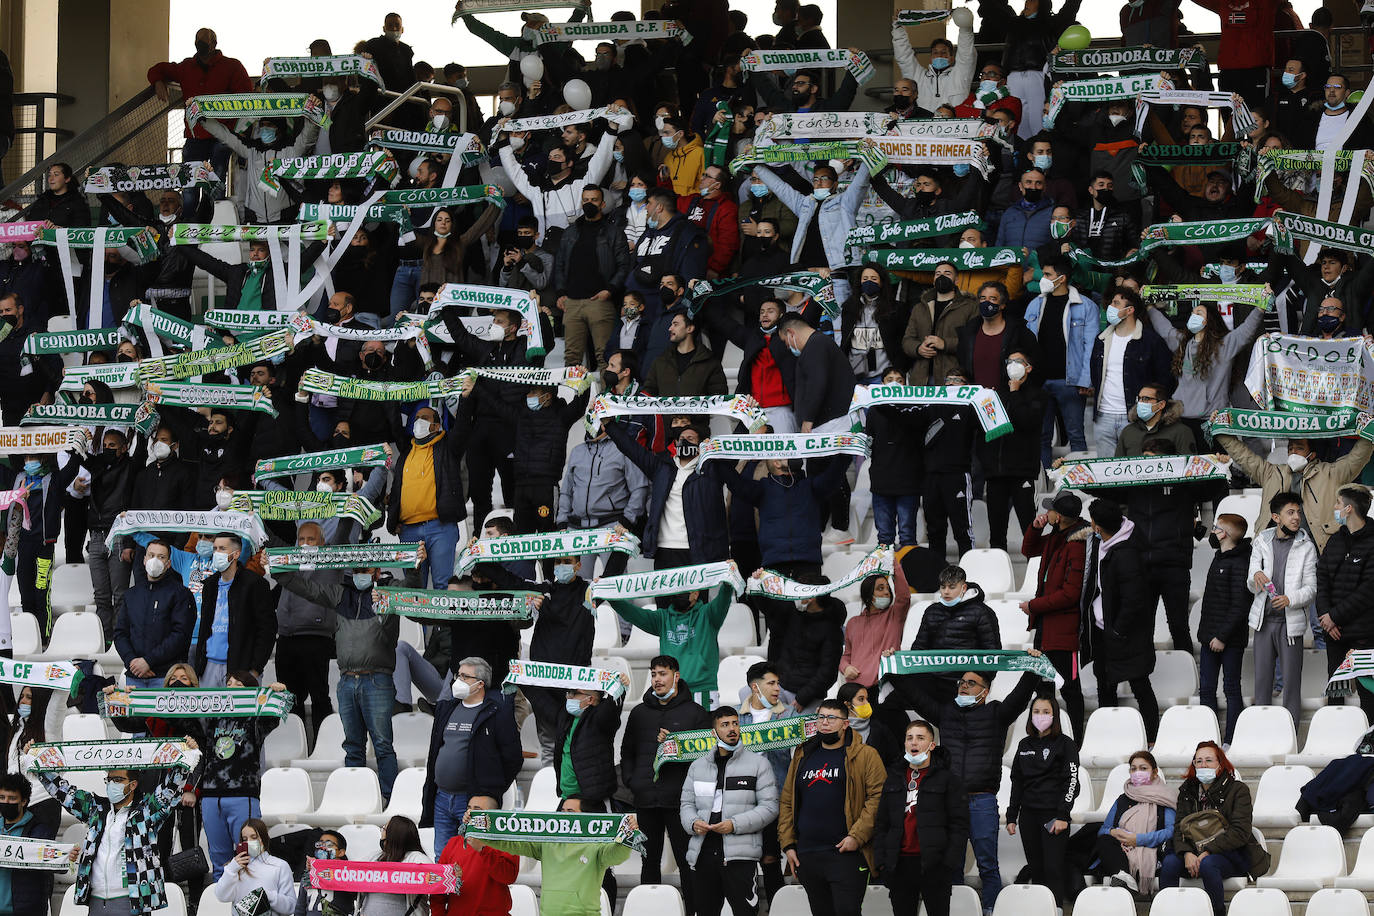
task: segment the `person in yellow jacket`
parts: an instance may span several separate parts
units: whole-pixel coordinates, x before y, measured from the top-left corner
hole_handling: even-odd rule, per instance
[[[658,171],[659,185],[669,187],[680,197],[688,197],[698,192],[705,164],[704,150],[702,138],[691,131],[688,120],[679,116],[665,118],[659,135],[666,152],[664,160]]]

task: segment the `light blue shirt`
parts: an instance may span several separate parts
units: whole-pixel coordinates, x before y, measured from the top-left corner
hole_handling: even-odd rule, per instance
[[[207,660],[223,664],[227,661],[229,616],[228,597],[231,582],[221,579],[219,583],[212,626],[207,642]]]

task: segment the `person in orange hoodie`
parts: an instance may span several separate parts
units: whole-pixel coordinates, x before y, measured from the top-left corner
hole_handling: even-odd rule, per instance
[[[460,875],[461,887],[457,894],[433,894],[430,899],[430,916],[506,916],[511,912],[512,902],[509,887],[516,879],[520,865],[518,856],[497,850],[476,839],[469,840],[460,834],[451,838],[441,852],[437,864],[454,864]],[[468,810],[497,810],[501,805],[495,797],[475,795],[469,799]]]

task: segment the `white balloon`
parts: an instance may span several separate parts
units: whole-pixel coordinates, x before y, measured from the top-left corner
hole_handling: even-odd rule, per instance
[[[962,29],[971,27],[973,23],[973,13],[966,7],[958,7],[952,11],[950,18],[957,28]]]
[[[585,110],[591,108],[591,90],[587,83],[581,79],[573,78],[565,84],[563,92],[565,101],[575,110]]]
[[[530,87],[533,82],[541,79],[544,74],[544,65],[541,57],[535,52],[522,57],[520,61],[520,68],[526,88]]]

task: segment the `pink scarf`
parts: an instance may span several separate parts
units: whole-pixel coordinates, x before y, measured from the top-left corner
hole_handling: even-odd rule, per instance
[[[1177,809],[1177,790],[1168,787],[1158,774],[1152,782],[1143,786],[1135,786],[1128,777],[1124,789],[1126,797],[1137,803],[1121,814],[1118,820],[1118,827],[1136,835],[1153,832],[1158,824],[1158,806]],[[1137,880],[1141,894],[1147,896],[1153,893],[1158,857],[1158,849],[1136,845],[1124,849],[1130,871]]]

